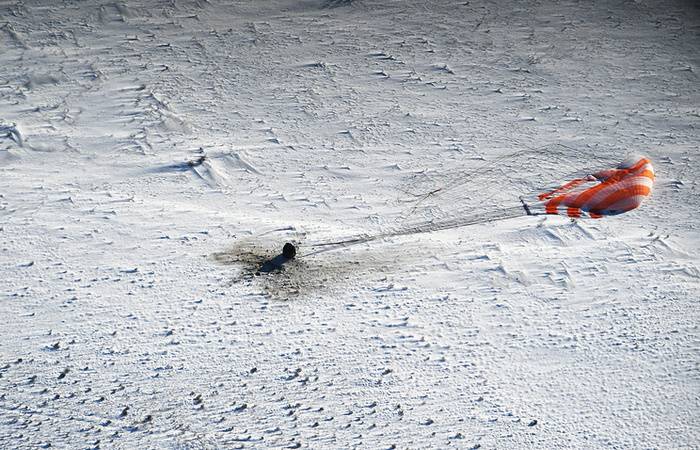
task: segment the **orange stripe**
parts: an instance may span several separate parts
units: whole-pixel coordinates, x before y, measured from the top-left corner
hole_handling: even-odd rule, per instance
[[[578,208],[574,208],[571,207],[567,208],[567,214],[568,216],[573,218],[577,218],[581,217],[581,210]]]
[[[655,178],[655,175],[653,171],[646,169],[648,170],[644,170],[639,176],[643,176],[648,178],[652,180],[652,182]]]
[[[616,191],[611,194],[596,204],[589,207],[590,210],[602,211],[607,209],[610,205],[614,204],[623,199],[639,195],[648,196],[651,190],[647,185],[638,184],[627,188]]]
[[[637,171],[642,167],[650,162],[649,160],[645,158],[641,158],[635,165],[630,168],[624,169],[620,169],[622,170],[626,170],[632,172]]]
[[[556,194],[563,191],[569,190],[580,185],[584,183],[589,180],[583,178],[578,178],[580,179],[575,179],[550,192],[537,195],[539,200],[543,200],[551,197]]]
[[[566,205],[570,207],[582,208],[583,205],[594,196],[601,190],[614,183],[608,182],[610,179],[605,181],[586,190],[574,197],[569,201],[566,202]]]
[[[566,194],[563,194],[552,199],[548,201],[545,205],[545,212],[548,214],[559,214],[558,208],[560,204],[566,200],[570,196]]]

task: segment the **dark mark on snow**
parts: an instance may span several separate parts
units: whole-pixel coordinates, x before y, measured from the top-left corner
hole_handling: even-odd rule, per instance
[[[402,264],[401,260],[390,251],[376,252],[366,252],[360,247],[315,255],[304,255],[303,236],[299,233],[288,233],[292,230],[280,230],[285,232],[283,236],[259,237],[239,240],[227,250],[211,254],[210,258],[217,263],[238,269],[230,281],[233,285],[241,283],[261,287],[265,295],[274,300],[287,300],[310,295],[321,295],[348,285],[348,281],[374,273],[379,266],[383,271],[393,264]],[[280,253],[280,242],[287,242]],[[270,242],[261,243],[263,238]]]

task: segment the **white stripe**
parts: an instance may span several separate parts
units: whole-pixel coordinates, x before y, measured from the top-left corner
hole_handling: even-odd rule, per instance
[[[598,192],[583,205],[581,206],[588,210],[597,208],[594,207],[602,202],[610,195],[616,191],[639,185],[647,186],[651,190],[654,182],[649,178],[645,176],[636,176],[628,178],[623,178],[620,182],[614,183]]]
[[[636,195],[622,199],[606,208],[602,211],[628,211],[636,208],[641,205],[646,196],[642,195]]]

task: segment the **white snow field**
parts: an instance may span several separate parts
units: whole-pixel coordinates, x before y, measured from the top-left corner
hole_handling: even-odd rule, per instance
[[[694,1],[544,1],[278,0],[262,1],[186,0],[0,0],[0,448],[311,448],[315,449],[448,448],[698,448],[700,444],[700,190],[700,9]],[[575,222],[563,217],[525,217],[446,231],[392,238],[297,258],[271,272],[254,273],[288,241],[303,243],[386,230],[388,215],[406,207],[412,180],[422,175],[465,172],[498,156],[529,148],[554,148],[560,144],[579,150],[584,167],[590,152],[621,159],[630,152],[650,156],[658,173],[654,193],[639,209],[621,216]],[[465,196],[504,186],[509,172],[524,177],[539,168],[506,158],[503,179],[466,185]]]

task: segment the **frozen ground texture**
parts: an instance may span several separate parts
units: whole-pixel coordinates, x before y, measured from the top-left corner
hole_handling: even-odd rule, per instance
[[[381,1],[64,1],[0,0],[0,448],[111,448],[697,448],[700,442],[699,230],[700,12],[692,1],[523,2]],[[406,181],[421,170],[460,170],[495,155],[556,142],[615,155],[636,151],[652,157],[659,175],[653,197],[636,213],[594,222],[528,218],[420,236],[405,237],[300,259],[280,273],[251,277],[245,269],[256,257],[275,256],[286,239],[331,238],[382,227],[383,214],[400,204]]]

